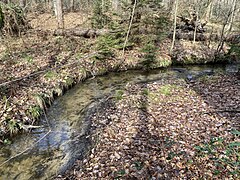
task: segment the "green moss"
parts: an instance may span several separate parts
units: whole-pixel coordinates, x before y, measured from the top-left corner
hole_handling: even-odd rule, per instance
[[[29,55],[25,55],[24,58],[24,60],[28,63],[32,64],[33,62],[33,57]]]
[[[150,94],[150,90],[146,88],[145,87],[142,91],[142,94],[146,96],[148,96]]]
[[[47,71],[49,72],[45,73],[44,78],[46,78],[48,80],[55,79],[57,77],[57,73],[53,71]]]
[[[74,79],[71,77],[65,76],[67,77],[65,77],[63,82],[64,82],[66,87],[70,86],[74,83]]]
[[[168,96],[172,95],[172,93],[173,89],[177,86],[168,84],[163,86],[159,89],[159,92],[164,95]]]
[[[116,89],[115,94],[114,96],[117,101],[118,101],[122,100],[124,92],[121,90],[117,90]]]

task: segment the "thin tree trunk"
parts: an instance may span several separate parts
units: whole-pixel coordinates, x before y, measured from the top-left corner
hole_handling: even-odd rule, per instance
[[[211,19],[213,16],[214,2],[214,0],[212,0],[211,6],[210,9],[209,19]]]
[[[227,32],[230,33],[232,29],[234,17],[235,17],[236,5],[236,0],[234,0],[233,3],[232,8],[232,12],[230,17],[229,24],[227,28]]]
[[[174,21],[174,29],[172,41],[172,45],[170,51],[171,54],[172,52],[174,47],[176,36],[176,31],[177,17],[178,4],[178,0],[176,0],[175,2],[175,6]]]
[[[195,28],[194,29],[194,33],[193,44],[195,44],[197,31],[198,23],[198,10],[196,13],[196,21],[194,22]]]
[[[225,37],[225,29],[229,21],[229,19],[232,13],[232,9],[231,8],[227,15],[221,31],[220,41],[218,46],[217,51],[219,54],[222,50],[224,45]]]
[[[210,1],[207,7],[205,15],[205,19],[207,22],[211,19],[212,13],[213,4],[213,0],[210,0]]]
[[[56,0],[53,0],[52,3],[52,5],[54,12],[55,17],[57,17],[57,7],[56,2],[57,4]]]
[[[134,0],[133,9],[132,10],[131,17],[128,29],[125,41],[123,47],[122,56],[124,56],[125,52],[125,48],[127,44],[130,32],[134,17],[135,13],[135,9],[137,4],[137,0]]]
[[[70,0],[70,6],[72,13],[75,9],[75,0]]]
[[[58,27],[60,29],[64,29],[63,13],[62,8],[62,0],[56,0],[56,9],[57,17],[56,15],[57,19]]]
[[[236,9],[236,0],[234,0],[233,3],[232,7],[229,11],[226,17],[225,21],[223,25],[223,27],[221,31],[221,36],[219,44],[217,50],[218,53],[222,51],[224,45],[225,39],[225,30],[227,26],[228,23],[230,23],[230,25],[233,23],[229,21],[231,21],[232,15],[234,18],[234,12]],[[233,27],[229,27],[231,28]]]

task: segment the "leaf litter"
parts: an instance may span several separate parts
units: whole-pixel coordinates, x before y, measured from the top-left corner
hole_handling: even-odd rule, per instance
[[[171,77],[154,82],[133,84],[128,84],[123,91],[122,99],[110,99],[90,117],[92,124],[90,137],[95,144],[85,159],[79,160],[75,163],[75,167],[64,176],[58,178],[69,179],[182,179],[238,179],[240,174],[239,140],[240,94],[239,88],[240,84],[237,75],[218,75],[217,78],[213,76],[208,77],[208,82],[202,79],[198,79],[190,83]]]

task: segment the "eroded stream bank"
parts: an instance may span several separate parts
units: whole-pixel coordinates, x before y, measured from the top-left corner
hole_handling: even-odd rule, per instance
[[[85,154],[88,150],[90,143],[88,139],[90,125],[89,118],[92,112],[96,112],[99,105],[107,99],[111,98],[116,99],[127,84],[145,83],[162,81],[163,79],[172,78],[184,82],[186,78],[189,81],[193,81],[197,78],[211,76],[216,73],[235,72],[239,70],[239,66],[192,66],[187,68],[177,67],[170,68],[167,70],[155,70],[150,73],[146,73],[138,71],[134,71],[118,73],[111,73],[106,76],[98,77],[94,79],[88,80],[69,91],[63,96],[57,99],[47,113],[47,120],[43,117],[40,125],[44,127],[35,130],[27,135],[23,135],[13,140],[12,144],[1,148],[0,153],[1,154],[0,163],[23,151],[32,145],[37,141],[44,137],[34,148],[11,160],[0,167],[1,178],[4,179],[8,178],[13,179],[47,179],[56,175],[64,171],[68,168],[72,166],[75,160]]]

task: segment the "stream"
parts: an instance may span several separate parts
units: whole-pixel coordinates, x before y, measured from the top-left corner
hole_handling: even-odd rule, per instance
[[[46,113],[46,116],[43,115],[40,120],[40,128],[35,129],[28,133],[15,137],[10,145],[5,145],[0,147],[0,180],[11,179],[27,180],[28,179],[50,179],[72,167],[72,166],[76,159],[84,156],[90,147],[90,141],[88,137],[88,132],[91,125],[87,118],[92,111],[102,102],[108,97],[114,95],[115,91],[124,88],[127,83],[132,83],[158,81],[167,76],[175,76],[178,78],[183,78],[189,81],[193,81],[195,79],[204,75],[209,76],[219,72],[228,73],[238,72],[240,69],[240,65],[197,65],[199,66],[176,67],[172,67],[162,70],[161,69],[153,70],[149,73],[138,71],[129,71],[117,73],[110,73],[104,76],[89,79],[66,92],[63,96],[56,99]],[[10,158],[15,156],[15,158]]]

